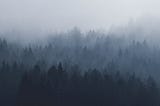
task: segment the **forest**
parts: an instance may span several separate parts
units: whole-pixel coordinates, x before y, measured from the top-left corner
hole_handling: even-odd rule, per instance
[[[159,106],[160,104],[159,82],[160,66],[160,51],[159,44],[155,45],[146,39],[140,40],[131,38],[124,36],[116,36],[116,33],[109,33],[107,34],[95,31],[91,31],[84,33],[76,28],[68,32],[54,33],[42,42],[23,44],[23,41],[11,41],[8,39],[1,37],[0,42],[0,105],[3,106]]]

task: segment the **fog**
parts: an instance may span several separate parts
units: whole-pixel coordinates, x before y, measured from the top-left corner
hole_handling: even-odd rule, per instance
[[[159,9],[160,1],[156,0],[0,0],[0,29],[2,30],[21,29],[25,30],[32,29],[37,29],[53,31],[66,30],[70,29],[75,26],[76,26],[83,30],[94,29],[107,29],[112,26],[120,26],[125,25],[131,20],[136,20],[142,17],[146,17],[150,16],[154,17],[158,17],[160,16]]]
[[[127,35],[133,38],[142,39],[148,39],[154,42],[159,40],[159,35],[160,31],[158,30],[160,21],[159,19],[160,17],[159,9],[160,1],[156,0],[97,0],[41,0],[0,0],[0,36],[12,41],[20,41],[20,40],[24,43],[32,42],[36,40],[38,41],[43,40],[50,35],[54,35],[58,32],[66,32],[72,30],[75,26],[85,33],[91,30],[99,31],[107,34],[111,33],[120,36],[120,35],[125,36]]]

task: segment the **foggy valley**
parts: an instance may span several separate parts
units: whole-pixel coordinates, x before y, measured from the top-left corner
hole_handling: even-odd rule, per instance
[[[160,106],[160,41],[160,17],[159,8],[160,2],[157,0],[94,0],[39,0],[0,0],[0,106]]]

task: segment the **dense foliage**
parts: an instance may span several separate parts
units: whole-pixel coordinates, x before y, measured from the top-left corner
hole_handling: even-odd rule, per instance
[[[160,49],[157,45],[156,47],[144,40],[136,40],[124,37],[117,37],[113,35],[107,35],[93,31],[84,34],[75,28],[73,31],[65,33],[56,34],[48,39],[45,44],[34,43],[36,44],[21,45],[21,43],[12,42],[8,42],[8,40],[0,39],[0,105],[5,106],[79,106],[160,106],[159,97],[160,97],[159,90],[159,83],[160,55]],[[60,63],[56,66],[59,61]]]

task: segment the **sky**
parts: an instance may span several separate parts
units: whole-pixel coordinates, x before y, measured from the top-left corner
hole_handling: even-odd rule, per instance
[[[23,29],[33,29],[54,30],[64,30],[69,29],[75,26],[76,26],[83,30],[90,29],[99,29],[104,28],[104,29],[115,25],[119,26],[127,24],[130,20],[136,20],[141,17],[145,16],[149,16],[160,17],[160,0],[0,0],[0,29],[10,29],[14,28]]]

